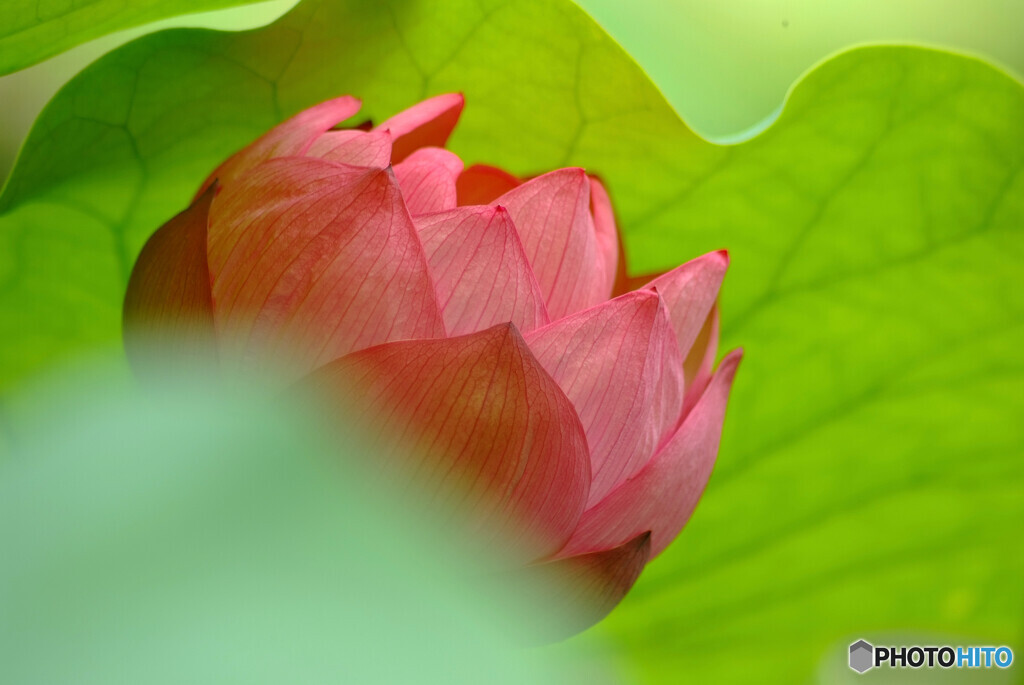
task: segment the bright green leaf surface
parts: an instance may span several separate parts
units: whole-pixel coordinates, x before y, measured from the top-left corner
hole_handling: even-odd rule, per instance
[[[20,378],[78,349],[117,342],[121,294],[131,261],[150,231],[180,208],[217,161],[291,112],[345,91],[364,97],[366,114],[379,119],[431,93],[462,89],[469,104],[452,144],[468,161],[491,160],[521,173],[577,163],[601,174],[610,185],[635,269],[661,269],[715,247],[729,247],[734,259],[723,302],[725,341],[747,349],[727,424],[720,462],[698,514],[681,539],[658,560],[602,629],[622,640],[637,670],[653,682],[799,682],[810,678],[840,640],[881,630],[965,634],[1013,644],[1020,636],[1024,570],[1024,480],[1021,375],[1024,297],[1020,284],[1024,214],[1024,88],[981,62],[909,47],[851,51],[820,67],[795,89],[780,120],[762,136],[736,147],[713,146],[690,133],[633,63],[579,11],[567,3],[531,1],[435,3],[407,0],[380,3],[309,1],[269,29],[243,34],[179,31],[153,35],[115,52],[71,82],[40,117],[0,202],[0,384],[9,387]]]
[[[870,637],[881,630],[936,631],[1020,646],[1024,582],[1024,391],[1024,270],[1024,93],[1019,84],[978,62],[928,51],[886,48],[852,51],[820,67],[795,89],[780,120],[760,137],[722,152],[712,169],[629,226],[633,253],[649,266],[668,265],[683,241],[696,252],[725,245],[735,258],[725,294],[725,345],[744,345],[747,354],[730,411],[719,464],[693,525],[648,571],[629,602],[606,625],[624,640],[652,681],[669,681],[672,673],[690,673],[696,682],[802,682],[810,676],[814,658],[829,658],[842,638]]]
[[[115,31],[174,16],[258,2],[262,0],[132,0],[128,3],[124,0],[5,0],[0,5],[0,75],[20,70],[77,45]]]

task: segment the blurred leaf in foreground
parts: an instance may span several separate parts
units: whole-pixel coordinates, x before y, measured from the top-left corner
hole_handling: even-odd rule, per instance
[[[0,462],[0,540],[5,554],[0,579],[0,682],[21,684],[190,683],[480,683],[482,673],[490,683],[559,682],[539,660],[509,647],[494,614],[499,608],[459,580],[475,564],[426,541],[438,538],[389,498],[367,486],[352,462],[362,457],[355,447],[341,454],[294,412],[201,384],[153,395],[111,388],[111,376],[92,370],[88,381],[40,389],[31,404],[45,410],[22,420],[16,448]]]

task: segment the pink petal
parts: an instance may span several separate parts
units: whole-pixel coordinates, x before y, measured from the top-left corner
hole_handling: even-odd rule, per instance
[[[651,531],[651,558],[657,556],[678,534],[689,519],[705,488],[716,458],[729,391],[742,355],[742,350],[734,350],[723,359],[709,386],[673,437],[665,444],[639,474],[622,484],[597,505],[585,512],[578,528],[558,556],[562,557],[615,547],[646,531]]]
[[[684,372],[686,392],[681,417],[685,417],[702,395],[712,377],[712,372],[718,348],[720,331],[720,316],[718,307],[713,307],[684,362]]]
[[[607,299],[608,293],[605,287],[605,276],[593,267],[598,261],[599,247],[590,215],[590,184],[583,170],[575,168],[558,170],[533,178],[498,198],[492,203],[508,209],[522,240],[526,254],[544,294],[549,314],[553,320],[597,304]]]
[[[464,166],[463,162],[458,155],[450,151],[440,147],[424,147],[416,150],[412,153],[402,162],[395,165],[398,166],[420,163],[429,164],[445,168],[453,177],[457,177],[463,170]]]
[[[676,426],[683,402],[683,366],[667,311],[657,293],[650,291],[638,291],[559,320],[526,336],[532,351],[572,401],[586,432],[591,454],[592,481],[588,506],[593,506],[622,482],[635,474],[648,462],[661,442]]]
[[[428,147],[416,150],[403,161],[394,165],[394,172],[402,190],[406,205],[413,216],[443,211],[456,208],[456,178],[462,167],[462,162],[457,155],[441,148]]]
[[[331,130],[319,136],[305,152],[305,156],[318,157],[329,161],[356,166],[384,168],[390,163],[392,145],[390,132],[382,130],[366,132],[353,129]]]
[[[456,525],[479,533],[485,543],[499,544],[522,560],[530,560],[553,553],[562,546],[579,519],[586,498],[589,479],[586,439],[570,402],[534,358],[513,325],[504,324],[470,335],[446,339],[398,341],[354,353],[313,372],[313,387],[330,391],[339,415],[368,432],[368,451],[385,473],[409,482],[412,494],[425,494]]]
[[[644,533],[616,548],[537,564],[529,567],[522,573],[523,579],[530,584],[525,590],[538,600],[538,604],[549,610],[550,618],[545,625],[531,626],[531,636],[537,642],[549,642],[567,638],[598,623],[624,598],[639,576],[650,556],[650,534]]]
[[[213,330],[213,309],[207,255],[207,225],[210,206],[216,190],[212,186],[193,202],[191,206],[171,219],[154,233],[145,244],[134,266],[128,283],[123,312],[123,324],[126,354],[138,369],[149,345],[160,344],[159,352],[187,362],[195,362],[212,354],[215,349]]]
[[[540,291],[526,258],[514,226],[506,210],[502,208],[475,206],[457,208],[451,211],[415,217],[414,221],[428,259],[448,335],[459,335],[482,330],[503,322],[513,322],[521,331],[529,331],[548,323],[548,317]]]
[[[302,111],[273,128],[255,141],[233,155],[218,167],[206,180],[197,194],[201,194],[214,180],[218,180],[221,186],[225,186],[250,169],[270,158],[303,154],[318,136],[358,112],[361,105],[360,101],[349,96],[342,96],[316,105]]]
[[[597,178],[590,176],[591,192],[591,211],[595,233],[597,240],[599,257],[598,268],[603,271],[605,278],[604,284],[607,293],[612,293],[615,284],[619,257],[619,240],[613,211],[609,195],[601,182]]]
[[[688,355],[716,300],[729,263],[728,251],[720,250],[694,259],[650,281],[644,289],[657,289],[667,305],[676,334],[680,351],[684,358]]]
[[[423,101],[395,115],[378,125],[377,129],[390,129],[393,141],[392,162],[400,162],[418,148],[429,146],[443,147],[457,123],[464,105],[464,99],[461,94],[455,93],[436,96]]]
[[[352,351],[394,339],[443,336],[445,331],[424,255],[395,180],[388,171],[345,166],[313,158],[295,157],[268,161],[222,191],[211,207],[209,249],[216,322],[222,350],[246,358],[294,364],[297,371],[307,370]]]
[[[480,164],[475,164],[465,169],[459,176],[456,183],[459,206],[489,204],[505,193],[520,185],[520,181],[510,174],[498,168]]]

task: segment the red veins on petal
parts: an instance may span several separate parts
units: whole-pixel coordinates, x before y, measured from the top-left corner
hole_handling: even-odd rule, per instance
[[[604,301],[607,297],[604,272],[593,268],[598,261],[599,248],[590,213],[590,182],[583,170],[574,167],[550,172],[532,179],[501,196],[491,204],[507,207],[520,235],[524,248],[544,295],[550,317],[556,319]]]
[[[368,427],[371,451],[382,468],[404,473],[417,490],[433,496],[435,506],[488,541],[510,546],[524,561],[548,555],[562,546],[577,523],[587,497],[589,470],[585,435],[569,400],[534,358],[513,325],[504,324],[470,335],[446,339],[399,341],[360,351],[314,372],[313,381],[316,386],[334,386],[352,394],[345,411],[354,412],[358,425]]]
[[[688,355],[710,312],[715,303],[729,263],[728,251],[721,250],[706,254],[690,261],[656,278],[645,285],[645,289],[657,289],[667,306],[677,338],[680,351],[684,358]]]
[[[428,260],[447,331],[451,335],[459,335],[482,330],[503,322],[513,322],[520,331],[530,331],[549,322],[548,316],[539,287],[523,251],[518,235],[506,210],[500,207],[472,206],[416,217],[414,221]]]
[[[186,357],[208,354],[214,348],[211,286],[207,258],[207,218],[215,190],[212,186],[193,202],[191,206],[170,220],[152,235],[144,246],[132,270],[124,302],[123,322],[126,353],[135,361],[141,352],[141,346],[157,341]]]
[[[464,97],[458,93],[439,95],[423,101],[395,115],[381,123],[376,128],[390,130],[393,141],[392,161],[396,163],[403,160],[418,148],[430,146],[443,147],[457,123],[464,105]]]
[[[201,194],[214,180],[218,180],[223,187],[259,164],[272,158],[303,154],[319,135],[358,112],[361,105],[360,101],[349,96],[343,96],[324,102],[302,111],[273,128],[255,141],[230,157],[215,170],[205,181],[197,194]]]
[[[632,476],[648,461],[664,438],[675,428],[683,402],[683,365],[667,312],[656,291],[638,291],[557,321],[526,336],[527,341],[537,358],[573,402],[585,430],[591,454],[592,481],[588,506],[593,506],[623,481]]]
[[[520,181],[510,174],[496,167],[480,164],[476,164],[467,168],[459,175],[456,184],[458,202],[459,206],[489,204],[505,193],[520,185]]]
[[[384,168],[390,163],[392,145],[390,132],[382,130],[366,132],[358,130],[331,130],[317,137],[305,152],[306,156],[321,158],[333,162],[357,166]]]
[[[689,519],[705,488],[716,458],[728,396],[742,353],[735,349],[724,358],[704,393],[674,435],[636,476],[624,482],[599,503],[585,512],[579,526],[566,546],[557,556],[563,557],[615,547],[646,531],[651,531],[651,558],[657,556],[678,534]]]
[[[307,370],[352,351],[394,339],[439,337],[445,332],[423,251],[394,179],[388,171],[344,166],[309,157],[271,159],[223,190],[213,203],[210,216],[209,258],[212,275],[215,319],[222,350],[258,366],[267,361],[294,365],[296,371]]]
[[[429,147],[416,150],[403,161],[394,165],[394,172],[401,188],[409,212],[414,216],[448,210],[456,207],[456,178],[462,168],[462,161],[457,155],[441,148]]]

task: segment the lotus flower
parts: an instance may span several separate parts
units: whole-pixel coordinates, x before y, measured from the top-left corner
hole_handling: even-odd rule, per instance
[[[282,363],[320,388],[342,388],[359,401],[340,404],[376,437],[374,453],[381,465],[411,465],[417,485],[457,511],[467,529],[500,542],[524,566],[571,581],[564,601],[581,608],[575,630],[601,618],[625,595],[647,562],[665,549],[687,523],[705,487],[717,453],[723,417],[740,352],[729,353],[712,374],[718,339],[716,299],[729,259],[724,251],[707,254],[634,288],[625,277],[610,197],[599,179],[569,167],[522,180],[491,166],[469,166],[443,148],[463,109],[462,96],[441,94],[372,127],[335,128],[358,112],[359,101],[344,96],[302,111],[228,159],[210,176],[189,208],[159,229],[146,244],[131,275],[124,309],[127,351],[137,360],[139,340],[157,330],[186,355],[213,346],[222,364],[257,370]]]

